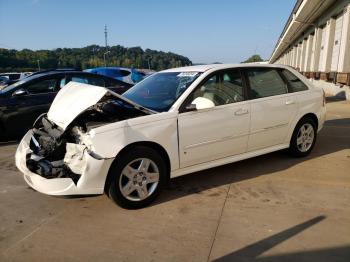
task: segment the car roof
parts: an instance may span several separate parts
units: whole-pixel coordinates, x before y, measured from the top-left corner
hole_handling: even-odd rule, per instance
[[[236,68],[249,67],[278,68],[290,68],[290,67],[282,65],[272,64],[250,63],[245,63],[241,64],[217,64],[197,65],[193,66],[181,67],[169,69],[160,72],[204,72],[213,69],[219,70],[222,69]]]
[[[87,73],[89,72],[85,72],[77,70],[76,71],[70,70],[51,70],[53,71],[48,71],[38,72],[30,76],[36,77],[40,77],[49,75],[53,75],[68,74],[75,74],[79,73],[80,75],[80,73],[85,74],[83,73]]]

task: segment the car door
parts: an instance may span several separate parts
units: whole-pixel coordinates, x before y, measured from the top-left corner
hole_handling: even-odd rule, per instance
[[[246,152],[249,131],[250,119],[250,106],[249,101],[245,101],[246,94],[241,75],[239,70],[230,70],[217,72],[209,76],[200,84],[194,90],[181,107],[178,119],[179,147],[180,163],[181,168],[219,159]],[[204,97],[214,102],[215,107],[208,109],[202,109],[188,112],[185,108],[190,105],[192,101],[199,97]]]
[[[48,111],[51,104],[54,98],[57,93],[57,89],[59,78],[58,76],[49,76],[43,78],[37,79],[26,84],[22,86],[17,89],[22,89],[26,92],[20,95],[16,95],[16,90],[12,95],[9,99],[10,99],[7,110],[8,111],[7,116],[6,123],[5,121],[6,129],[10,132],[16,134],[20,134],[29,129],[30,129],[33,123],[39,115]]]
[[[245,74],[248,86],[251,109],[251,119],[250,132],[248,144],[248,151],[252,151],[278,145],[283,143],[290,128],[290,125],[296,114],[298,109],[298,103],[296,95],[293,93],[288,93],[288,88],[287,84],[281,76],[277,69],[260,67],[258,68],[247,68],[243,70]]]

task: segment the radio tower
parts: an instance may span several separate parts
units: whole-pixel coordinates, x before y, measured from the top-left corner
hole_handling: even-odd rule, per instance
[[[107,51],[107,45],[108,47],[107,40],[107,26],[106,24],[104,29],[105,39],[105,45]]]

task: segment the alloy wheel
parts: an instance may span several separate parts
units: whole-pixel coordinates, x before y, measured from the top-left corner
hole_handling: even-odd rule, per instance
[[[159,170],[155,162],[150,159],[146,158],[140,158],[132,161],[126,165],[122,171],[121,175],[119,179],[119,187],[120,191],[125,198],[132,201],[140,201],[145,199],[151,195],[156,189],[158,185],[159,181]]]
[[[307,152],[312,146],[314,140],[315,134],[315,132],[313,126],[309,123],[304,123],[300,128],[297,135],[297,146],[299,151],[302,152]]]

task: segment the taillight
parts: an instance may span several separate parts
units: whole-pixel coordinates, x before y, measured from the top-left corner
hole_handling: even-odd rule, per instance
[[[323,108],[326,104],[326,99],[325,92],[322,88],[323,94]]]

